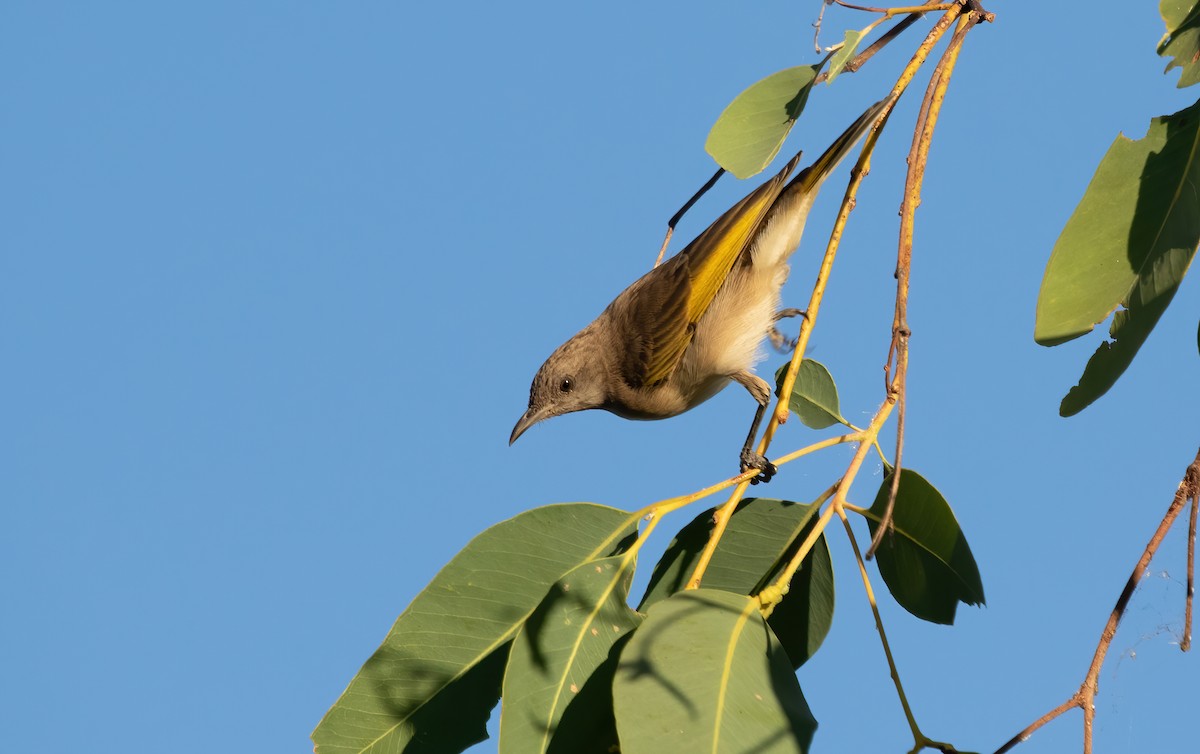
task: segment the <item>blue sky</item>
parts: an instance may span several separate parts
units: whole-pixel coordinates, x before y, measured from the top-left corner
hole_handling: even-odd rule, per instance
[[[506,447],[539,363],[653,262],[667,218],[714,170],[703,140],[724,105],[745,86],[783,67],[811,62],[816,2],[517,5],[358,3],[55,4],[16,2],[6,8],[0,47],[0,347],[4,351],[0,547],[6,751],[304,752],[311,730],[411,598],[474,533],[538,504],[582,499],[629,509],[708,485],[732,473],[753,404],[736,387],[671,422],[629,423],[598,411],[554,420]],[[995,2],[996,21],[969,36],[937,131],[918,223],[909,320],[913,330],[906,462],[937,485],[953,505],[981,567],[989,606],[961,609],[956,627],[925,625],[885,599],[883,612],[915,711],[926,733],[969,750],[990,750],[1077,688],[1110,607],[1196,450],[1196,284],[1189,280],[1128,373],[1101,402],[1069,421],[1056,414],[1099,336],[1050,350],[1032,343],[1034,300],[1050,247],[1118,130],[1139,138],[1150,118],[1192,104],[1153,51],[1162,31],[1154,2],[1108,12],[1055,12],[1043,4]],[[847,418],[865,421],[879,402],[892,303],[896,221],[916,91],[902,101],[859,198],[811,351],[837,377]],[[1182,751],[1195,746],[1195,727],[1172,711],[1196,693],[1197,658],[1180,654],[1185,542],[1181,526],[1169,538],[1115,643],[1098,698],[1098,749]],[[907,750],[907,735],[844,536],[831,537],[839,593],[833,633],[800,678],[818,721],[817,751]],[[859,73],[816,91],[788,146],[815,154],[892,82],[919,34],[911,33]],[[784,299],[803,307],[845,170],[815,208]],[[763,494],[808,500],[835,478],[845,452],[787,467]],[[727,179],[679,228],[675,250],[747,188]],[[1077,750],[1081,723],[1076,712],[1020,747],[1025,753]],[[808,443],[813,435],[793,421],[778,434],[776,454]],[[642,569],[699,507],[660,526]],[[830,10],[823,43],[866,17]],[[869,503],[880,471],[871,468],[851,498]]]

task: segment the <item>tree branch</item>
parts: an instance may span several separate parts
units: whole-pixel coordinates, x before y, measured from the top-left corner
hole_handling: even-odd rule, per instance
[[[1200,450],[1196,457],[1187,468],[1167,511],[1136,564],[1106,623],[1083,683],[1072,697],[1034,722],[996,750],[995,754],[1003,754],[1026,740],[1039,728],[1072,708],[1081,708],[1084,713],[1084,730],[1083,753],[1092,753],[1092,736],[1099,674],[1129,602],[1157,550],[1186,502],[1190,500],[1194,512],[1200,502]],[[1189,553],[1193,549],[1194,529],[1189,529]],[[1190,581],[1189,577],[1188,621],[1190,625]]]

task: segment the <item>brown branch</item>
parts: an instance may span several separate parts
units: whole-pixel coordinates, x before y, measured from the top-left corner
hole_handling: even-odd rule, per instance
[[[861,6],[849,3],[842,0],[829,0],[833,3],[848,9],[888,15],[898,15],[909,9],[908,7],[892,8],[865,6]],[[936,5],[943,6],[935,10],[945,10],[950,3],[944,2],[927,2],[926,5]]]
[[[1193,512],[1200,503],[1200,450],[1187,468],[1167,511],[1134,568],[1107,621],[1084,680],[1077,692],[1069,699],[1037,720],[996,750],[995,754],[1003,754],[1029,738],[1039,728],[1072,708],[1081,708],[1084,714],[1083,754],[1091,754],[1094,717],[1099,674],[1129,602],[1157,550],[1187,501],[1191,500]],[[1193,549],[1194,529],[1189,529],[1189,552]],[[1190,594],[1189,590],[1189,616],[1190,620]]]
[[[1187,547],[1187,585],[1185,601],[1185,620],[1184,633],[1180,643],[1180,649],[1184,652],[1189,651],[1191,645],[1194,589],[1194,556],[1196,536],[1196,526],[1198,510],[1200,506],[1200,495],[1194,495],[1192,499]]]
[[[817,19],[812,25],[814,29],[814,33],[813,42],[815,51],[818,55],[822,52],[819,40],[819,36],[825,11],[828,6],[832,4],[833,0],[822,0],[821,5],[821,9]]]
[[[953,70],[966,35],[982,18],[972,11],[959,17],[957,27],[947,47],[934,69],[921,104],[907,162],[908,168],[901,211],[900,237],[896,268],[897,290],[892,334],[885,374],[889,377],[888,390],[899,397],[896,452],[887,507],[865,556],[870,560],[892,527],[892,516],[900,479],[906,410],[906,382],[910,331],[907,320],[907,310],[916,209],[920,205],[923,180],[932,138]],[[895,367],[894,379],[891,372],[892,363]]]

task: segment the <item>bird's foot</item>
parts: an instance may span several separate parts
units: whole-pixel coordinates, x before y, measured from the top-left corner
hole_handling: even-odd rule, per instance
[[[751,484],[768,483],[777,472],[777,467],[764,456],[745,447],[741,453],[740,460],[742,473],[754,468],[760,472],[757,476],[751,479]]]
[[[773,325],[768,329],[768,336],[773,347],[777,352],[784,353],[794,350],[798,342],[798,338],[794,338],[786,335]],[[798,316],[807,317],[806,312],[802,310],[794,308],[787,308],[779,311],[773,316],[773,321],[777,322],[783,319]]]

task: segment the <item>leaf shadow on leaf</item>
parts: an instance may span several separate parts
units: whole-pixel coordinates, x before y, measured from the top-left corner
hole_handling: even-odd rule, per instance
[[[651,662],[647,656],[653,643],[661,639],[663,634],[669,631],[671,621],[660,621],[648,626],[644,624],[638,628],[639,640],[646,645],[641,657],[628,657],[623,654],[620,658],[617,670],[634,678],[650,677],[657,681],[661,686],[693,715],[697,711],[686,693],[673,684],[662,674],[655,671]],[[693,605],[674,619],[677,621],[708,607]],[[731,612],[737,612],[724,606],[718,608]]]
[[[554,732],[547,750],[548,754],[606,754],[612,751],[619,745],[613,708],[613,682],[623,649],[633,635],[631,631],[619,638],[612,646],[606,659],[590,676],[566,708]]]
[[[544,671],[548,666],[539,638],[543,632],[546,616],[552,612],[562,600],[571,600],[576,607],[588,608],[592,606],[587,598],[576,597],[562,587],[561,583],[556,582],[551,586],[538,609],[533,611],[523,624],[523,633],[527,635],[536,666]],[[636,531],[619,542],[612,552],[614,556],[624,553],[637,539]]]
[[[793,663],[782,645],[775,636],[775,641],[768,641],[768,662],[772,687],[776,697],[795,707],[802,708],[803,715],[787,715],[790,731],[779,731],[772,739],[776,739],[790,732],[792,739],[800,742],[804,752],[809,750],[817,722],[797,682],[796,676],[792,669]],[[800,724],[806,716],[811,722],[813,728],[807,729]],[[769,625],[764,624],[763,629],[769,633],[773,633]]]
[[[500,698],[503,675],[511,645],[510,641],[493,652],[462,675],[446,684],[436,695],[414,712],[388,701],[384,702],[394,719],[407,719],[406,725],[416,733],[404,749],[407,754],[454,754],[488,738],[486,726],[492,710]],[[397,695],[388,683],[378,682],[376,686],[379,698],[385,700],[396,699]],[[428,677],[445,676],[431,663]],[[406,678],[397,678],[395,682],[402,682],[413,676],[410,669]],[[376,657],[372,657],[367,664],[382,662]]]
[[[726,715],[743,703],[749,690],[761,704],[768,694],[779,704],[786,722],[760,729],[764,737],[751,743],[743,738],[731,750],[727,745],[713,750],[763,752],[795,751],[791,746],[780,747],[781,742],[792,741],[807,752],[816,723],[794,673],[788,654],[760,613],[756,599],[704,588],[677,594],[651,609],[646,621],[636,630],[636,657],[628,646],[618,662],[618,686],[642,679],[649,678],[678,704],[690,722],[711,726],[707,713]],[[708,671],[723,666],[725,670],[683,689],[670,679],[695,677],[697,667]],[[697,640],[698,626],[715,626],[720,634],[719,641],[710,636]],[[660,670],[654,666],[659,656],[672,665]],[[747,641],[763,653],[746,654]],[[696,640],[694,644],[681,644],[681,636]],[[770,692],[757,684],[765,681],[770,684]],[[659,641],[671,646],[657,650]],[[687,726],[681,719],[671,724]],[[718,688],[730,691],[718,694]]]
[[[815,522],[817,509],[807,504],[761,498],[746,498],[739,503],[706,575],[704,586],[743,595],[756,594],[775,581],[799,548]],[[823,534],[793,576],[785,599],[776,606],[768,622],[774,633],[781,639],[795,669],[803,665],[822,643],[831,625],[834,600],[832,567],[825,539]],[[691,577],[701,552],[712,534],[714,508],[699,514],[679,531],[655,567],[638,609],[644,612],[661,600],[680,591]],[[746,536],[756,532],[758,536],[747,541]]]
[[[540,670],[546,670],[548,666],[540,639],[545,625],[546,616],[558,608],[558,604],[565,600],[571,601],[575,607],[582,608],[590,607],[586,599],[576,597],[564,590],[561,583],[555,583],[551,587],[543,601],[542,605],[529,616],[524,623],[523,632],[527,635],[535,666]]]
[[[811,90],[811,86],[800,88],[794,97],[785,104],[786,120],[790,122],[798,119],[805,107]]]

